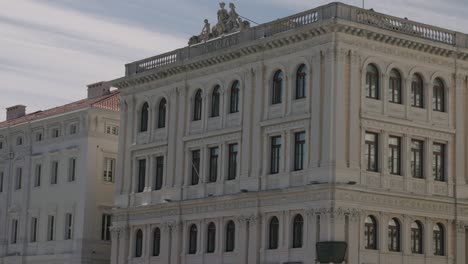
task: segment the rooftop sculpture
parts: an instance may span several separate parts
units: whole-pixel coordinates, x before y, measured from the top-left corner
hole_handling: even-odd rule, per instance
[[[204,21],[204,25],[200,35],[194,36],[191,37],[188,44],[191,45],[197,44],[223,35],[240,31],[246,29],[250,28],[250,24],[248,21],[244,21],[236,11],[236,6],[232,3],[229,4],[229,11],[225,9],[225,3],[223,2],[219,3],[220,8],[217,14],[218,23],[212,28],[207,18]]]

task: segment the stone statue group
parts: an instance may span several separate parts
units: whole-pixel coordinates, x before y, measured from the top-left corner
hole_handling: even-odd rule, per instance
[[[232,3],[228,4],[230,9],[229,11],[225,9],[225,2],[219,3],[220,9],[217,14],[218,23],[212,28],[207,18],[204,21],[204,26],[200,35],[191,37],[189,41],[189,45],[193,45],[214,38],[218,37],[224,34],[228,34],[234,32],[246,29],[250,27],[250,23],[242,19],[236,11],[236,6]]]

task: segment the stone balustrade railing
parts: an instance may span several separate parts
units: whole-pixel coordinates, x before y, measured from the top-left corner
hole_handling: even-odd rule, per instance
[[[131,63],[126,65],[126,76],[129,76],[168,65],[175,64],[181,64],[190,59],[239,44],[274,36],[284,32],[318,22],[325,21],[331,19],[341,19],[401,33],[441,43],[464,48],[468,48],[468,37],[464,34],[432,26],[375,12],[371,10],[367,10],[340,3],[332,3],[327,5],[323,6],[284,18],[267,23],[239,32],[227,35],[198,44],[186,47],[167,53]]]

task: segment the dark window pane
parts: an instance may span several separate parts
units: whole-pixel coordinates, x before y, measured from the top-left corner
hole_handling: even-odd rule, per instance
[[[272,104],[280,104],[282,101],[283,80],[283,74],[280,70],[276,72],[273,79],[272,96]]]
[[[298,69],[296,75],[296,99],[300,99],[305,98],[306,83],[307,69],[305,65],[301,65]]]
[[[236,178],[237,172],[237,164],[238,148],[238,144],[230,144],[229,147],[228,166],[228,180],[232,180]]]
[[[199,175],[200,169],[200,150],[195,150],[193,151],[192,151],[191,170],[191,185],[197,185],[199,182],[200,173]]]

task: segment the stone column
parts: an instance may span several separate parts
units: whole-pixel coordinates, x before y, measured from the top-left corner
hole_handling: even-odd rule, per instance
[[[177,150],[181,144],[178,140],[180,131],[184,129],[179,127],[180,121],[178,118],[179,112],[180,112],[178,108],[180,104],[179,101],[179,97],[177,92],[177,88],[174,88],[170,91],[168,103],[167,107],[168,111],[167,115],[168,117],[166,129],[167,133],[168,144],[167,148],[168,148],[167,152],[165,156],[165,169],[164,178],[163,182],[164,186],[169,188],[174,187],[176,176],[175,172],[177,165],[181,161],[177,159]]]
[[[180,160],[180,157],[186,158],[186,154],[184,149],[186,145],[181,141],[185,134],[186,126],[187,128],[186,119],[190,119],[189,112],[186,108],[188,101],[186,98],[186,87],[185,85],[177,89],[179,95],[178,98],[178,116],[177,121],[178,121],[177,125],[177,129],[175,153],[172,157],[173,161],[177,160],[178,164],[186,164],[185,160]],[[174,183],[173,187],[182,187],[184,184],[184,174],[185,166],[172,166],[173,170],[174,179]]]
[[[260,251],[263,250],[261,242],[263,240],[261,236],[262,232],[262,224],[263,226],[262,217],[256,215],[249,217],[248,221],[249,231],[250,231],[247,235],[249,246],[247,247],[248,257],[247,264],[258,264],[260,260]]]
[[[460,221],[457,221],[456,223],[455,246],[454,244],[455,250],[455,257],[456,261],[455,264],[466,264],[467,258],[466,243],[467,239],[466,237],[467,231],[466,226],[468,226],[468,223]]]

